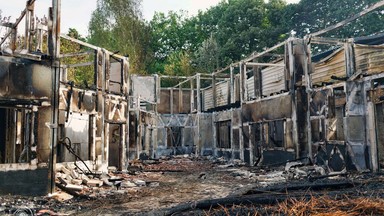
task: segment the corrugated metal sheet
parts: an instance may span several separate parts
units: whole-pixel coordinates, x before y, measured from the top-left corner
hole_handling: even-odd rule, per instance
[[[278,93],[286,90],[285,78],[285,74],[284,67],[268,67],[261,70],[262,78],[262,94],[266,96],[268,96],[274,93]],[[283,59],[282,61],[274,62],[277,64],[282,64],[284,63]]]
[[[247,93],[246,91],[247,95],[246,96],[247,100],[250,100],[255,98],[254,85],[254,78],[253,76],[249,78],[248,78],[246,82],[247,88],[246,87]]]
[[[216,84],[216,103],[217,107],[227,105],[228,103],[228,93],[229,81],[223,81]],[[202,92],[203,98],[204,110],[208,110],[209,109],[214,108],[213,99],[213,89],[214,88],[210,87],[206,89]]]
[[[219,108],[219,106],[223,106],[228,104],[228,89],[229,81],[222,81],[224,82],[217,83],[216,86],[216,104]]]
[[[213,91],[212,87],[211,87],[207,89],[202,92],[203,98],[204,109],[205,111],[209,109],[213,108]]]
[[[330,55],[319,62],[314,64],[314,70],[311,76],[312,81],[313,85],[322,85],[323,83],[334,82],[336,81],[332,79],[331,80],[331,76],[344,77],[346,77],[346,73],[345,54],[344,48],[340,48],[334,52]]]
[[[362,71],[363,73],[370,74],[375,74],[380,73],[384,71],[384,46],[382,45],[355,45],[355,59],[356,67],[357,71]]]

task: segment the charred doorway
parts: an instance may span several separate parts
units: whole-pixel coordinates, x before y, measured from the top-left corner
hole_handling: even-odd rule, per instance
[[[123,141],[122,143],[123,135],[123,125],[121,124],[110,124],[109,127],[109,157],[108,155],[109,160],[108,162],[109,166],[113,166],[119,169],[120,170],[122,169],[122,165],[121,163],[122,159],[121,157],[123,149]]]
[[[376,104],[375,110],[376,112],[376,126],[377,142],[377,146],[379,165],[380,170],[383,170],[384,168],[384,106],[383,102],[384,102],[383,100],[382,103],[380,103]]]
[[[253,157],[254,165],[257,165],[260,161],[262,154],[262,148],[264,140],[262,123],[252,123],[251,126],[251,138],[253,142],[253,150],[252,148],[253,153]]]
[[[373,124],[375,124],[370,126],[374,128],[375,128],[375,137],[371,137],[371,139],[376,139],[376,143],[377,149],[371,149],[371,151],[375,151],[376,150],[377,152],[372,152],[374,158],[376,153],[377,153],[377,155],[378,169],[382,171],[384,168],[384,78],[379,78],[381,79],[377,79],[372,82],[372,87],[373,87],[370,93],[369,92],[370,98],[368,99],[372,102],[373,106],[374,115],[373,116],[374,119]]]
[[[217,127],[216,135],[217,133],[217,148],[222,149],[231,149],[231,132],[230,134],[231,126],[231,121],[221,121],[223,122],[219,122],[215,123],[217,124],[216,129]]]

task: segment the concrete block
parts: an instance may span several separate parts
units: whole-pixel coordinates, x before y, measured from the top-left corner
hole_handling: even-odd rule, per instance
[[[63,166],[61,169],[61,171],[67,175],[71,175],[71,171],[65,167]]]
[[[79,185],[69,184],[68,183],[65,187],[66,189],[74,191],[79,191],[83,190],[83,187]]]
[[[71,182],[72,184],[77,185],[81,185],[82,184],[82,180],[78,179],[72,179]]]
[[[73,171],[72,169],[70,173],[72,178],[77,179],[79,178],[79,175],[76,170],[73,169]]]
[[[134,182],[137,186],[141,187],[142,186],[146,186],[146,182],[142,180],[136,179],[138,180],[134,180]]]
[[[92,179],[88,181],[87,180],[86,185],[89,187],[101,187],[103,185],[103,181],[94,179]]]

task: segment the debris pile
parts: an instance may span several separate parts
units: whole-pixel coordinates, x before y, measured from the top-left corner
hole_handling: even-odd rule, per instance
[[[101,174],[93,173],[86,173],[81,169],[79,167],[69,163],[65,165],[58,165],[56,169],[56,173],[55,177],[56,185],[62,190],[72,195],[79,196],[83,195],[92,188],[99,187],[103,186],[104,182],[102,179]]]
[[[132,161],[127,171],[122,172],[112,167],[108,168],[109,173],[99,173],[89,172],[82,166],[71,163],[59,164],[56,171],[56,177],[57,191],[49,196],[34,199],[26,198],[12,198],[0,197],[0,215],[13,214],[21,207],[25,207],[36,213],[56,214],[91,215],[95,214],[138,215],[148,214],[159,215],[172,215],[192,211],[191,215],[223,215],[221,213],[229,212],[233,215],[281,214],[296,215],[302,212],[306,215],[311,214],[317,214],[316,209],[311,207],[327,197],[330,205],[334,201],[340,209],[330,209],[337,215],[337,210],[344,211],[344,208],[351,208],[346,213],[340,212],[340,216],[349,213],[354,216],[363,211],[377,215],[382,215],[382,202],[376,202],[384,197],[384,177],[380,175],[331,173],[327,169],[302,162],[289,162],[276,166],[268,166],[251,167],[237,161],[211,157],[197,157],[193,155],[182,155],[152,159],[148,158],[140,160]],[[324,206],[318,206],[320,213],[326,213]],[[360,198],[360,203],[352,202],[354,198]],[[353,209],[351,203],[356,204]],[[368,200],[372,201],[370,206]]]

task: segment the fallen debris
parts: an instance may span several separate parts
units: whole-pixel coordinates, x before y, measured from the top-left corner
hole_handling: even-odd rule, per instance
[[[57,191],[49,197],[35,198],[22,198],[20,202],[17,198],[13,198],[9,201],[0,196],[0,214],[2,215],[15,212],[18,206],[25,206],[33,210],[35,214],[40,210],[50,210],[56,214],[87,215],[107,214],[118,215],[165,215],[169,214],[204,215],[227,215],[226,211],[231,212],[235,215],[275,215],[284,212],[279,208],[288,200],[296,200],[302,204],[310,203],[312,199],[321,199],[326,196],[335,201],[347,202],[351,198],[384,198],[384,176],[371,174],[358,174],[326,173],[320,176],[322,167],[297,163],[273,168],[238,166],[231,165],[225,168],[221,166],[231,163],[219,164],[212,162],[206,158],[188,157],[181,156],[173,159],[167,158],[160,159],[159,163],[151,164],[135,164],[143,168],[134,175],[124,172],[111,172],[107,174],[83,173],[75,166],[61,166],[70,171],[74,170],[79,174],[77,179],[68,176],[58,168],[56,177]],[[182,170],[182,172],[142,172],[146,169],[159,170],[167,169]],[[375,209],[376,203],[372,203],[372,208],[366,210],[374,215],[381,215],[380,209]],[[296,173],[298,169],[305,172],[299,179],[289,177],[290,173]],[[94,185],[90,186],[86,184],[93,181],[98,182],[98,186]],[[296,215],[292,212],[300,209],[288,209],[291,215]],[[73,184],[79,180],[82,180],[80,185]],[[350,211],[354,214],[359,211],[363,211],[362,208],[356,211]]]
[[[73,196],[65,192],[61,191],[62,192],[58,192],[51,194],[48,195],[49,198],[52,198],[60,202],[63,202],[69,200],[73,198]]]

